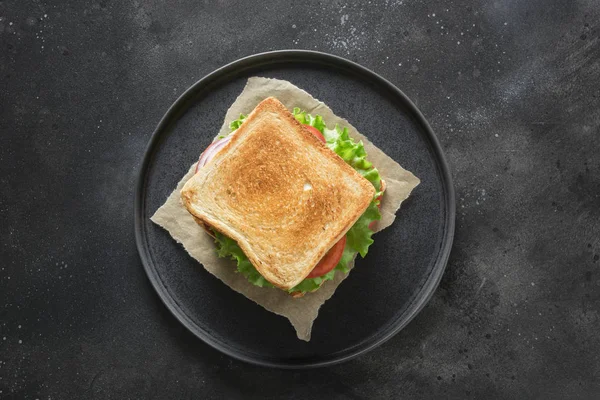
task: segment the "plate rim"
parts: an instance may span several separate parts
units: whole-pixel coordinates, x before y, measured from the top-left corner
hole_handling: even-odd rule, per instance
[[[389,81],[373,71],[357,63],[335,55],[311,50],[276,50],[249,55],[229,63],[204,76],[184,91],[167,110],[156,127],[145,149],[143,159],[137,174],[134,196],[134,226],[137,250],[146,274],[158,296],[174,317],[193,334],[208,345],[235,359],[259,366],[289,369],[302,369],[335,365],[347,361],[374,349],[390,339],[405,327],[422,309],[428,303],[440,282],[446,267],[453,243],[455,228],[455,193],[450,169],[440,143],[426,119],[417,107],[402,91]],[[147,171],[152,160],[155,147],[159,143],[161,134],[174,118],[177,119],[178,110],[199,91],[227,75],[240,73],[249,68],[272,64],[280,64],[286,62],[309,62],[327,64],[332,64],[359,75],[366,75],[373,81],[385,87],[407,107],[423,128],[433,151],[444,189],[446,211],[445,220],[446,227],[439,252],[432,271],[412,301],[407,307],[405,317],[393,324],[384,332],[373,339],[369,338],[351,348],[348,354],[323,360],[291,360],[287,362],[256,358],[239,352],[214,338],[193,322],[177,303],[159,277],[152,260],[147,243],[143,217],[146,207],[144,197]]]

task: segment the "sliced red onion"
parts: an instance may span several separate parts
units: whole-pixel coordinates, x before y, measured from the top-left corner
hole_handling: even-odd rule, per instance
[[[201,155],[197,164],[196,172],[202,167],[212,160],[217,153],[231,140],[232,136],[233,135],[229,135],[210,144],[206,149]]]

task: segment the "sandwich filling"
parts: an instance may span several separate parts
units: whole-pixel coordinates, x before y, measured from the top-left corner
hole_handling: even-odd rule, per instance
[[[347,128],[342,128],[337,125],[332,129],[328,129],[322,117],[318,115],[314,116],[294,107],[293,114],[297,121],[303,124],[328,147],[332,150],[373,185],[376,192],[373,199],[366,210],[359,218],[340,241],[334,245],[306,278],[287,292],[298,295],[317,290],[325,281],[333,279],[337,270],[347,274],[349,270],[349,264],[357,253],[365,258],[369,247],[373,242],[372,236],[373,232],[372,228],[374,223],[382,218],[379,207],[385,186],[378,171],[371,163],[366,160],[366,153],[362,142],[355,143],[349,136]],[[237,271],[241,273],[253,284],[260,287],[274,287],[256,269],[236,242],[232,239],[215,230],[211,230],[211,234],[216,240],[218,257],[229,257],[237,262]],[[229,125],[231,131],[228,136],[219,136],[217,141],[213,142],[201,155],[197,166],[197,170],[210,161],[229,140],[231,136],[242,124],[247,116],[242,115]]]

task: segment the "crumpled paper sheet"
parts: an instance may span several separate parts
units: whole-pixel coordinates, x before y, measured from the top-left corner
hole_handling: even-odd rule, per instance
[[[250,284],[244,276],[236,272],[235,261],[217,257],[213,240],[195,221],[182,204],[180,200],[180,191],[187,180],[194,175],[195,162],[162,206],[156,211],[151,220],[168,231],[177,242],[181,243],[188,253],[199,262],[212,274],[233,289],[271,312],[286,317],[294,327],[299,339],[309,342],[313,324],[323,303],[329,299],[348,274],[337,271],[334,280],[325,282],[320,289],[301,298],[293,298],[282,290],[274,288],[262,288]],[[229,133],[229,123],[237,118],[241,113],[248,114],[261,101],[270,96],[277,97],[289,110],[298,107],[312,114],[320,114],[331,129],[336,124],[348,127],[350,136],[356,141],[362,140],[370,162],[376,166],[386,183],[386,190],[381,203],[382,220],[377,223],[376,232],[393,224],[396,211],[420,181],[358,132],[348,121],[335,115],[332,110],[303,90],[286,81],[252,76],[248,81],[243,91],[228,110],[219,134],[225,135]]]

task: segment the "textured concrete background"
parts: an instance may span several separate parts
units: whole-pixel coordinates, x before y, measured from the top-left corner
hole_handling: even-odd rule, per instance
[[[599,2],[594,0],[450,1],[327,1],[306,3],[222,1],[54,1],[0,1],[0,399],[20,399],[256,397],[327,398],[600,398],[600,87]],[[341,366],[304,372],[266,370],[234,361],[194,339],[165,309],[145,278],[134,244],[132,217],[133,183],[145,146],[160,117],[181,92],[211,70],[247,54],[282,48],[314,49],[340,55],[365,65],[392,81],[417,103],[440,138],[452,167],[457,193],[458,213],[455,246],[444,280],[427,308],[403,331],[377,350]]]

